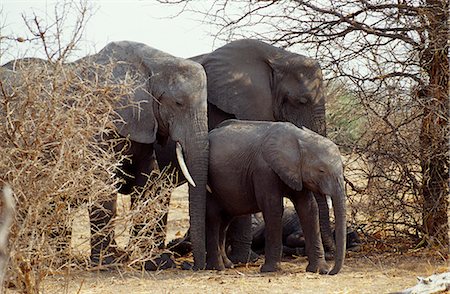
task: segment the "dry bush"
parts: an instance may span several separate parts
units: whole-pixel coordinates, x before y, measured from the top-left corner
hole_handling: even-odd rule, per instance
[[[8,244],[10,232],[10,229],[14,219],[15,209],[15,204],[12,191],[9,185],[5,185],[2,190],[1,193],[2,206],[0,220],[0,285],[3,285],[4,280],[7,269],[9,258],[9,248]],[[0,288],[0,293],[3,293],[3,288]]]
[[[161,223],[167,223],[167,219],[169,206],[170,197],[178,181],[178,175],[176,171],[170,167],[166,167],[163,171],[152,171],[146,184],[143,188],[141,194],[128,213],[125,213],[123,219],[127,225],[123,226],[126,228],[136,225],[139,230],[131,229],[129,240],[126,249],[130,257],[129,266],[140,269],[144,267],[146,262],[153,259],[160,254],[163,247],[167,232],[167,227],[161,227]]]
[[[65,274],[68,279],[69,273],[76,268],[85,269],[88,265],[88,253],[75,246],[89,247],[89,237],[83,245],[71,239],[72,225],[80,215],[80,209],[84,212],[96,203],[117,197],[117,188],[120,184],[116,174],[125,158],[124,151],[129,143],[115,133],[114,122],[119,119],[114,110],[120,99],[131,96],[135,85],[131,76],[119,83],[112,80],[112,67],[78,63],[75,67],[65,61],[78,37],[71,38],[67,47],[61,46],[62,23],[56,23],[56,42],[51,44],[49,31],[52,26],[43,28],[36,16],[29,25],[31,31],[33,23],[48,60],[23,60],[15,65],[15,72],[0,67],[0,183],[7,183],[12,187],[17,203],[16,219],[11,231],[10,244],[11,252],[7,285],[27,293],[38,292],[45,277],[51,274]],[[152,259],[162,238],[154,235],[162,230],[155,230],[156,220],[167,215],[168,196],[176,183],[174,174],[156,172],[151,174],[145,190],[135,192],[140,199],[144,199],[113,221],[113,225],[120,225],[125,238],[129,237],[130,224],[145,216],[140,222],[148,224],[137,238],[132,238],[129,245],[125,244],[123,249],[131,256],[130,264],[135,264],[139,261]],[[133,253],[137,247],[144,247],[149,252],[145,255]],[[89,236],[89,227],[84,227],[84,233]],[[57,44],[56,49],[52,50],[52,44]],[[76,34],[83,30],[75,29]],[[81,21],[77,26],[85,25]]]
[[[350,221],[356,227],[367,242],[382,250],[404,251],[419,245],[428,237],[423,230],[422,214],[423,208],[421,157],[419,136],[422,112],[420,103],[409,94],[392,87],[377,88],[372,92],[349,92],[350,86],[334,83],[329,85],[327,110],[328,132],[331,139],[340,145],[345,154],[345,169],[349,206]],[[438,248],[445,252],[446,248]]]
[[[73,70],[60,64],[27,64],[26,70],[12,75],[9,85],[2,82],[2,114],[0,128],[0,133],[4,139],[0,144],[0,178],[12,186],[18,204],[17,221],[12,233],[11,246],[11,268],[17,279],[16,285],[24,284],[27,291],[32,292],[39,288],[39,281],[52,269],[56,269],[67,263],[70,258],[70,234],[67,230],[70,226],[71,219],[70,210],[82,202],[93,203],[100,199],[106,199],[115,195],[117,182],[113,172],[118,168],[121,155],[113,150],[119,142],[112,138],[112,120],[113,106],[126,89],[122,86],[113,88],[109,83],[97,84],[80,80]],[[95,140],[96,137],[104,137],[104,140]]]

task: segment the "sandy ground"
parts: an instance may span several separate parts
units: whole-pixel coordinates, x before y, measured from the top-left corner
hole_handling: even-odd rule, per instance
[[[239,267],[221,272],[211,271],[194,272],[177,269],[154,272],[139,272],[129,269],[90,272],[86,271],[69,274],[54,275],[44,280],[44,293],[146,293],[302,293],[389,293],[414,286],[417,282],[417,276],[425,276],[450,270],[444,261],[438,262],[422,257],[394,255],[359,254],[349,253],[342,271],[337,276],[323,276],[316,274],[305,273],[306,259],[300,258],[282,261],[282,272],[271,274],[259,274],[259,264],[246,267]],[[187,200],[187,190],[185,185],[177,189],[171,200],[171,208],[169,216],[169,222],[168,241],[183,234],[188,227]],[[78,247],[87,252],[88,246],[87,216],[81,216],[75,219],[78,223],[73,236],[78,239]],[[128,205],[126,200],[123,205]]]

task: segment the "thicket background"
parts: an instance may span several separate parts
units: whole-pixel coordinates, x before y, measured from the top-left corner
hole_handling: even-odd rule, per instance
[[[180,12],[196,13],[201,20],[216,28],[216,38],[228,41],[238,38],[256,38],[292,51],[317,58],[322,67],[328,82],[327,124],[329,137],[336,142],[346,154],[346,178],[352,222],[375,244],[385,249],[404,250],[421,247],[425,245],[438,250],[443,257],[449,254],[449,98],[449,61],[448,57],[449,17],[449,2],[432,0],[381,1],[377,0],[323,0],[239,1],[213,0],[206,8],[196,1],[186,0],[157,0],[162,3],[178,6]]]

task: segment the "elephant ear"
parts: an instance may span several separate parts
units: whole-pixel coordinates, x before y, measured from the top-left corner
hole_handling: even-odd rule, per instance
[[[141,143],[151,143],[155,142],[158,125],[155,115],[154,109],[154,99],[150,86],[150,77],[158,74],[158,63],[161,59],[170,58],[170,55],[141,43],[125,41],[109,43],[98,53],[92,57],[94,63],[105,65],[112,64],[113,68],[113,77],[116,83],[122,83],[128,78],[132,77],[135,84],[133,92],[123,98],[116,110],[122,119],[116,122],[119,134],[132,140]]]
[[[289,123],[273,123],[276,125],[270,129],[270,133],[265,142],[262,148],[262,153],[264,160],[268,163],[270,167],[280,178],[280,179],[292,189],[298,191],[303,190],[302,173],[302,149],[299,141],[292,132],[297,127],[295,127]]]
[[[274,120],[272,105],[271,86],[272,70],[267,59],[274,47],[257,40],[244,39],[232,42],[220,48],[205,56],[196,57],[202,64],[207,74],[208,102],[213,104],[226,113],[234,114],[236,118],[240,119],[255,120]]]
[[[189,58],[189,59],[200,64],[202,64],[206,59],[209,55],[210,54],[207,53],[199,55],[192,57]]]

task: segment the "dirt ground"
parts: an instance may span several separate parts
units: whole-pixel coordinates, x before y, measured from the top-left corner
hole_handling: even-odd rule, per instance
[[[129,269],[90,272],[86,271],[69,274],[54,275],[44,280],[44,293],[51,293],[145,293],[291,293],[390,293],[414,286],[417,282],[417,277],[448,271],[450,266],[443,261],[433,261],[427,258],[410,255],[379,255],[371,253],[349,253],[342,271],[337,276],[323,276],[305,272],[306,264],[306,258],[300,258],[282,261],[282,272],[271,274],[259,274],[259,264],[246,267],[239,267],[221,272],[211,271],[194,272],[177,269],[154,272],[139,272]],[[177,189],[171,200],[171,208],[169,216],[169,224],[168,241],[184,233],[188,227],[187,200],[187,190],[185,185]],[[74,237],[78,239],[79,247],[88,252],[88,229],[87,216],[77,218],[75,228]]]

